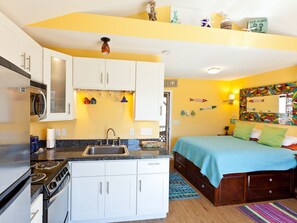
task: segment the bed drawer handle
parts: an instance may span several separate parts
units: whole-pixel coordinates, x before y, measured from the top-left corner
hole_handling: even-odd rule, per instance
[[[272,190],[269,190],[269,194],[272,194]]]
[[[205,188],[205,185],[203,184],[200,186],[203,188]]]
[[[272,178],[269,178],[269,182],[272,182]]]
[[[181,168],[181,165],[178,165],[178,168]]]

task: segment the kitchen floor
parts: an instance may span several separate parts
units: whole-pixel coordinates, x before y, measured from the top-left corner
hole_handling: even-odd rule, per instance
[[[216,207],[206,198],[197,190],[201,198],[195,199],[175,201],[170,201],[169,206],[170,209],[166,219],[161,219],[141,221],[135,221],[132,223],[161,223],[159,222],[168,223],[252,223],[254,222],[239,210],[236,207],[240,205],[230,205],[226,206]],[[293,198],[287,199],[279,200],[280,202],[293,210],[297,212],[297,199]],[[172,161],[171,163],[171,169],[173,169]]]

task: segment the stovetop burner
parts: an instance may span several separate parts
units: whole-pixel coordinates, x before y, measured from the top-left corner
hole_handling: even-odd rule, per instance
[[[38,162],[35,167],[35,169],[44,169],[49,170],[54,168],[56,167],[61,163],[58,161],[45,161],[41,162]]]
[[[34,183],[38,182],[42,180],[46,177],[46,174],[44,173],[35,173],[31,174],[31,179],[32,183]]]
[[[35,168],[37,164],[37,162],[32,162],[31,160],[30,166],[31,168]]]

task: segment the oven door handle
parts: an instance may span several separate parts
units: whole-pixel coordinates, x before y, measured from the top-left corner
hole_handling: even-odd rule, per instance
[[[43,97],[44,103],[44,109],[42,115],[39,116],[39,119],[41,119],[45,116],[47,109],[47,103],[45,94],[41,91],[40,92],[41,96]]]
[[[70,175],[68,175],[68,181],[62,190],[58,192],[58,193],[49,199],[49,203],[51,203],[59,196],[67,189],[70,183]]]

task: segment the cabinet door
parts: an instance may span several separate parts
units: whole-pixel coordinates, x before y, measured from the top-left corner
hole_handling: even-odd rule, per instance
[[[47,86],[47,117],[45,121],[66,120],[70,120],[74,119],[74,104],[72,82],[72,57],[68,55],[44,48],[44,82]]]
[[[71,221],[79,221],[104,218],[104,177],[83,177],[79,178],[72,178],[71,189]]]
[[[106,186],[105,209],[105,218],[121,217],[125,217],[132,216],[136,215],[136,175],[125,175],[121,176],[106,176]]]
[[[134,91],[135,89],[135,61],[114,60],[106,60],[106,89],[109,90],[119,90]]]
[[[42,222],[43,212],[43,196],[41,193],[31,205],[31,223],[40,223]]]
[[[137,215],[144,215],[155,214],[166,213],[168,212],[169,192],[169,174],[147,174],[146,175],[142,174],[138,175],[137,196]]]
[[[84,58],[74,57],[73,60],[73,86],[74,88],[83,89],[104,89],[105,85],[105,60],[101,59],[91,58]]]

